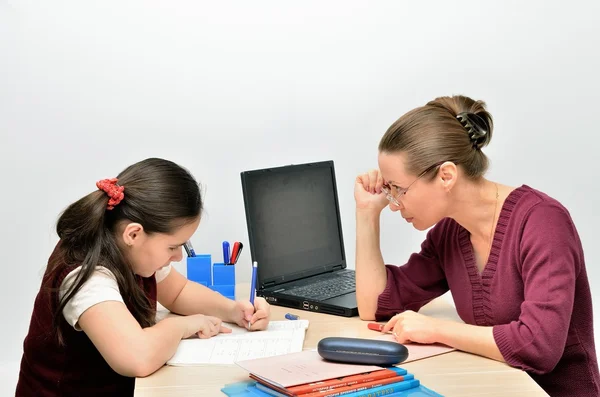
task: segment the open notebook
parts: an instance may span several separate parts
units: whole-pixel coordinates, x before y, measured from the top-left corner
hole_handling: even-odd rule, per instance
[[[309,324],[309,320],[297,320],[295,321],[271,321],[267,330],[250,332],[234,324],[224,323],[227,327],[231,328],[233,332],[229,334],[220,334],[209,339],[200,339],[196,338],[182,340],[175,354],[166,364],[174,366],[191,366],[205,364],[232,364],[236,361],[269,357],[302,351],[306,332]]]

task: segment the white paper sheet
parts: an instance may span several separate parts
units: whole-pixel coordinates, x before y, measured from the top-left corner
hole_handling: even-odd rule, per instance
[[[263,331],[250,332],[240,327],[230,324],[223,324],[233,329],[231,334],[221,334],[209,339],[187,339],[181,341],[175,354],[166,364],[174,366],[190,366],[204,364],[232,364],[237,361],[274,356],[302,351],[306,330],[309,324],[308,320],[298,320],[294,321],[271,321],[267,330]]]

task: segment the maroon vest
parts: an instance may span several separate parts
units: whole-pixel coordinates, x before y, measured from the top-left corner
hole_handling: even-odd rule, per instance
[[[114,371],[107,363],[84,332],[75,330],[61,315],[61,328],[64,345],[59,344],[53,328],[53,313],[58,304],[58,294],[49,289],[59,287],[66,276],[74,267],[61,266],[64,270],[56,276],[51,275],[47,269],[39,292],[36,298],[30,324],[29,330],[24,342],[24,347],[16,393],[16,397],[25,396],[47,397],[62,396],[133,396],[135,383],[135,378],[122,376]],[[156,282],[154,275],[148,278],[136,277],[152,304],[156,310]],[[131,310],[128,300],[124,297],[127,307]],[[52,255],[57,255],[56,248]]]

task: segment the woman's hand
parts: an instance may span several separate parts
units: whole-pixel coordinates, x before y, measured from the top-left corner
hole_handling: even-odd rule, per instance
[[[267,329],[270,317],[270,306],[263,297],[256,297],[254,301],[254,306],[248,301],[244,301],[240,300],[235,302],[230,316],[233,322],[242,327],[252,331]]]
[[[357,210],[371,210],[379,214],[389,203],[384,192],[382,192],[383,180],[381,173],[377,170],[372,170],[356,177],[354,193]]]
[[[391,318],[385,325],[381,332],[392,331],[396,341],[400,343],[413,342],[425,344],[431,344],[439,341],[439,333],[443,325],[443,320],[438,319],[427,316],[411,311],[406,311]]]

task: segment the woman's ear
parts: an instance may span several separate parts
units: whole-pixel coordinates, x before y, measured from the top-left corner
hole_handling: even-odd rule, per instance
[[[122,237],[125,244],[129,247],[134,245],[140,241],[143,234],[144,230],[142,225],[138,223],[128,223],[123,230]]]
[[[440,167],[438,175],[446,192],[450,192],[452,188],[456,182],[458,174],[458,170],[456,165],[452,162],[444,162]]]

